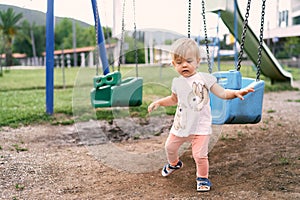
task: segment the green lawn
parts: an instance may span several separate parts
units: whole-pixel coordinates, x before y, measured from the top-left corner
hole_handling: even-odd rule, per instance
[[[26,125],[36,123],[50,122],[54,124],[65,124],[72,123],[77,120],[88,120],[93,118],[110,119],[116,117],[116,113],[121,112],[111,109],[101,109],[95,112],[90,105],[90,91],[93,86],[93,78],[96,74],[95,68],[66,68],[64,72],[65,76],[63,79],[63,72],[61,68],[54,69],[54,115],[50,116],[45,113],[45,78],[46,74],[44,69],[24,70],[14,70],[4,71],[3,77],[0,77],[0,97],[1,101],[0,114],[0,126],[8,126],[17,127],[21,125]],[[142,106],[129,109],[128,114],[138,116],[147,116],[147,105],[155,99],[170,94],[170,88],[172,79],[178,75],[172,67],[150,67],[139,67],[138,71],[138,75],[143,77],[143,102]],[[271,86],[269,80],[262,76],[261,79],[265,80],[266,84],[266,92],[271,91],[293,89],[287,85],[279,85]],[[122,67],[121,71],[123,78],[132,76],[136,76],[136,71],[134,67]],[[251,66],[242,66],[241,73],[245,76],[255,78],[255,72]],[[292,72],[296,80],[299,80],[300,74],[298,69],[285,69]],[[224,65],[221,69],[225,71],[234,68],[230,65]],[[174,107],[166,109],[165,113],[174,113]],[[198,70],[207,72],[207,67],[204,65]]]

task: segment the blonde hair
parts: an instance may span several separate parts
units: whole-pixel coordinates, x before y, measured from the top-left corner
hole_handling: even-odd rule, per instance
[[[179,57],[185,58],[184,57],[186,56],[187,52],[193,52],[195,55],[196,59],[200,59],[200,52],[199,48],[197,44],[193,39],[189,38],[181,38],[177,40],[172,44],[171,55],[173,60],[175,60]]]

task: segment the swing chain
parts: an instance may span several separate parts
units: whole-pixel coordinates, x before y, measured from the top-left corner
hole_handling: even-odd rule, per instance
[[[190,38],[190,34],[191,20],[191,0],[189,0],[188,11],[188,38]]]
[[[208,68],[209,73],[212,73],[212,69],[210,60],[209,51],[208,43],[207,28],[206,22],[205,11],[205,0],[202,0],[202,13],[204,28],[205,39],[206,49],[207,58]]]
[[[265,6],[265,4],[266,0],[262,0],[262,6],[261,19],[261,23],[259,39],[260,39],[259,42],[258,52],[257,67],[257,74],[256,74],[257,76],[256,81],[259,81],[260,79],[261,64],[262,52],[263,37],[264,25]]]
[[[123,6],[122,13],[122,23],[121,21],[122,25],[121,35],[120,42],[120,50],[118,64],[118,71],[120,71],[120,68],[123,56],[122,53],[123,55],[123,44],[124,38],[125,24],[124,20],[125,12],[125,6],[126,0],[123,0],[123,3],[122,8]]]
[[[118,65],[118,71],[120,71],[121,64],[123,56],[123,48],[125,28],[125,19],[124,21],[125,16],[125,12],[126,0],[123,0],[122,19],[122,28],[121,32],[120,47],[120,53]],[[134,26],[134,33],[133,31],[134,39],[135,57],[136,76],[137,78],[138,74],[138,58],[137,41],[137,37],[136,20],[136,4],[135,0],[133,0],[133,8]]]
[[[238,61],[236,69],[238,71],[240,71],[242,58],[243,56],[245,40],[246,36],[248,21],[249,14],[251,1],[252,0],[248,0],[246,11],[245,17],[243,25],[243,29],[241,37],[240,50],[238,58]]]
[[[137,36],[136,21],[136,11],[135,0],[133,0],[133,6],[134,22],[134,40],[135,56],[135,61],[136,73],[136,77],[138,77],[138,57],[137,42]]]

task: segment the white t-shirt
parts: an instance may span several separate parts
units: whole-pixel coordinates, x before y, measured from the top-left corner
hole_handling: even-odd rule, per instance
[[[182,137],[186,137],[190,135],[207,135],[211,133],[211,127],[212,119],[211,112],[209,95],[209,91],[212,85],[218,81],[213,75],[206,73],[202,73],[200,72],[190,77],[186,78],[182,76],[173,79],[172,86],[172,92],[176,94],[178,99],[177,109],[174,117],[174,121],[170,132],[177,136]]]

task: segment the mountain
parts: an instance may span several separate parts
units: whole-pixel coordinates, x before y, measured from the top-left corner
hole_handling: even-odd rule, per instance
[[[23,20],[20,21],[21,22],[26,19],[31,25],[34,21],[36,26],[37,25],[46,25],[46,13],[40,11],[23,8],[15,6],[9,5],[0,4],[0,10],[6,10],[9,8],[13,8],[15,13],[22,13],[23,15]],[[151,39],[154,44],[164,44],[165,40],[172,40],[172,41],[177,38],[182,37],[182,35],[168,30],[148,29],[141,29],[138,31],[144,31],[145,33],[145,43],[149,43]],[[82,21],[74,19],[76,23],[83,27],[84,28],[91,26],[91,25]],[[58,24],[65,17],[55,17],[55,23]],[[69,18],[67,19],[74,20],[70,18]]]
[[[31,25],[34,21],[35,23],[35,25],[46,25],[46,13],[40,11],[27,9],[15,6],[10,5],[6,5],[0,4],[0,11],[9,9],[7,8],[11,8],[13,9],[15,13],[22,13],[23,15],[23,19],[21,22],[26,19]],[[76,23],[83,27],[87,27],[91,26],[91,25],[82,21],[74,19]],[[55,22],[56,24],[60,22],[65,17],[55,17]],[[74,20],[70,18],[69,18],[67,19]]]

